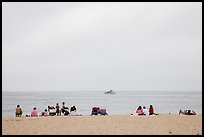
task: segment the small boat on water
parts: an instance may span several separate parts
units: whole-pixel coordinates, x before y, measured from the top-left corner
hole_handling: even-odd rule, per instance
[[[106,91],[105,94],[114,94],[116,93],[112,91],[114,90],[108,90],[110,91]]]

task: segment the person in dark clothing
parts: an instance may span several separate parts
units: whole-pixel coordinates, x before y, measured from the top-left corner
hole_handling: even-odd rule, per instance
[[[73,105],[70,109],[70,113],[72,111],[76,111],[76,107],[74,106]]]
[[[64,115],[69,115],[69,108],[65,106],[65,102],[62,102],[62,106],[61,111]]]
[[[21,105],[17,105],[15,115],[16,113],[16,117],[21,117],[23,112],[22,111],[21,107],[19,106]]]
[[[180,114],[187,115],[196,115],[196,113],[193,109],[192,111],[190,110],[183,110],[185,111],[180,110],[179,112],[179,116]]]
[[[94,107],[93,106],[91,115],[98,115],[99,113],[100,108],[98,107]]]
[[[154,109],[152,105],[150,105],[149,111],[149,115],[158,115],[160,114],[156,114],[154,111]]]

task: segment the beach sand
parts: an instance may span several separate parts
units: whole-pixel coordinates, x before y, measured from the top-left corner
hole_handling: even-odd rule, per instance
[[[202,135],[202,115],[189,115],[167,114],[159,114],[161,115],[145,116],[117,115],[99,116],[58,116],[36,117],[2,117],[2,135],[11,135],[13,134],[18,135],[25,135],[29,134],[38,135],[81,135],[198,135]]]

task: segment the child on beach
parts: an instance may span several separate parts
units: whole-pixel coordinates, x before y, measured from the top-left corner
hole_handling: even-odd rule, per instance
[[[42,116],[48,116],[49,115],[47,110],[46,108],[44,112],[42,112]]]
[[[143,111],[144,115],[148,115],[149,114],[148,109],[147,110],[145,106],[143,106]]]
[[[22,108],[21,110],[20,105],[17,105],[16,112],[15,111],[16,117],[21,117],[23,112],[22,113]]]

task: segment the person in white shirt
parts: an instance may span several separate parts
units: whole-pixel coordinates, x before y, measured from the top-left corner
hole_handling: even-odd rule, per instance
[[[148,112],[149,114],[148,108],[147,110],[145,106],[143,106],[143,111],[144,115],[149,115]]]
[[[50,116],[52,116],[56,115],[56,111],[54,107],[52,106],[48,106],[48,111]]]

